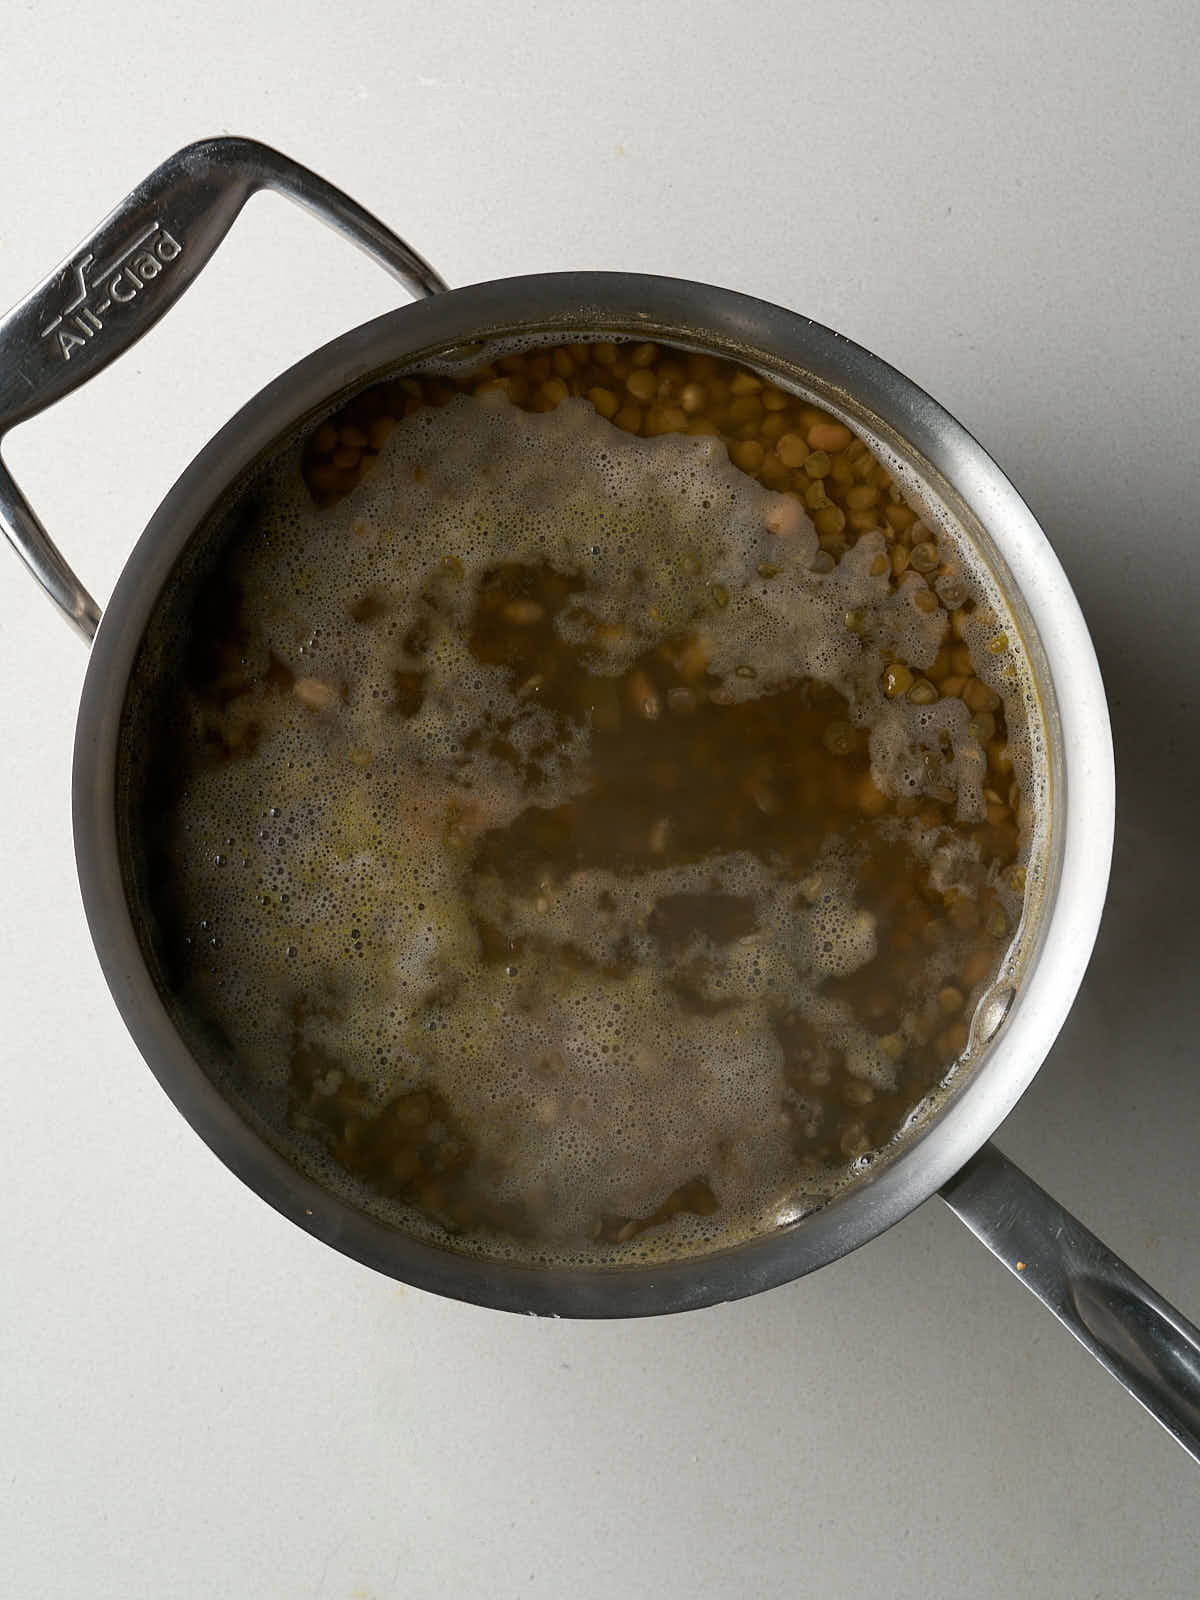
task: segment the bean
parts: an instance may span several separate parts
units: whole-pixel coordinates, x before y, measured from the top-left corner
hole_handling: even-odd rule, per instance
[[[756,424],[762,413],[762,402],[757,394],[741,394],[731,401],[728,412],[729,421],[735,425]]]
[[[852,441],[853,436],[848,428],[839,423],[824,420],[813,423],[808,429],[807,440],[814,451],[838,452],[845,449]]]
[[[969,649],[962,645],[957,645],[951,650],[951,663],[954,671],[965,676],[973,675],[973,667]]]
[[[1006,742],[998,738],[989,742],[987,748],[989,765],[1000,774],[1007,775],[1013,770],[1013,763],[1011,753]]]
[[[968,587],[961,577],[949,573],[941,576],[935,581],[934,588],[940,600],[945,607],[952,610],[961,605],[968,595]]]
[[[939,683],[949,675],[950,666],[949,653],[948,649],[943,645],[937,652],[933,662],[927,671],[927,676],[933,681]]]
[[[948,917],[953,926],[962,931],[970,931],[977,927],[980,919],[980,913],[976,903],[964,896],[955,900],[948,910]]]
[[[973,678],[964,686],[962,697],[964,701],[973,712],[987,711],[994,712],[1001,706],[1001,698],[997,692],[978,678]]]
[[[656,436],[671,432],[680,432],[686,428],[688,419],[680,407],[660,407],[656,406],[649,409],[646,417],[645,430],[647,436]]]
[[[607,420],[614,419],[620,404],[616,395],[609,389],[601,387],[593,387],[587,391],[587,397],[598,413]]]
[[[764,457],[763,446],[755,439],[738,442],[730,449],[730,456],[736,466],[748,473],[754,473],[761,467]]]
[[[855,1157],[865,1154],[871,1147],[871,1142],[866,1134],[864,1126],[861,1122],[856,1121],[848,1124],[839,1141],[839,1148],[847,1157]]]
[[[897,532],[902,532],[910,528],[916,520],[916,515],[910,508],[902,504],[889,504],[884,511],[885,519],[891,528]]]
[[[322,680],[312,677],[303,677],[297,679],[293,685],[293,694],[309,711],[318,712],[328,709],[338,697],[332,686]]]
[[[777,446],[778,454],[785,465],[794,469],[802,466],[811,452],[806,440],[798,433],[788,432],[781,437]]]
[[[883,687],[885,695],[891,699],[906,695],[914,683],[914,675],[909,667],[903,663],[893,663],[886,668],[883,677]]]
[[[961,974],[963,982],[968,990],[989,976],[992,968],[993,957],[987,950],[980,948],[968,956],[963,963]]]
[[[856,510],[850,512],[847,518],[848,525],[854,530],[860,533],[872,531],[878,527],[878,516],[874,510]]]
[[[636,399],[643,402],[649,401],[655,396],[657,388],[657,381],[654,374],[644,368],[638,367],[630,373],[625,382],[625,386],[629,393]]]
[[[929,540],[912,547],[911,562],[914,569],[923,574],[927,574],[935,570],[941,564],[936,545]]]
[[[560,377],[553,377],[542,383],[538,391],[540,400],[549,408],[553,408],[569,397],[570,391],[565,381]]]
[[[661,705],[658,693],[645,670],[637,669],[630,676],[628,683],[629,698],[636,713],[649,721],[657,719],[660,713]]]
[[[820,535],[832,536],[842,534],[846,525],[846,518],[842,509],[834,504],[827,504],[814,511],[813,522]]]
[[[852,486],[845,495],[845,502],[847,507],[852,510],[859,510],[873,507],[877,504],[879,497],[879,490],[874,486],[865,484]]]

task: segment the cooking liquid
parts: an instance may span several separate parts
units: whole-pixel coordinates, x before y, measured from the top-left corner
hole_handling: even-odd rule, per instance
[[[277,1143],[335,1191],[409,1228],[483,1255],[575,1264],[692,1254],[783,1224],[819,1204],[896,1139],[967,1049],[972,1014],[1011,946],[1038,851],[1040,729],[1017,631],[986,577],[947,531],[927,535],[956,586],[956,634],[931,574],[894,572],[884,531],[865,532],[832,564],[800,499],[768,490],[733,465],[719,437],[632,437],[577,398],[534,415],[490,391],[416,410],[392,431],[371,474],[331,507],[314,507],[297,446],[254,487],[254,515],[197,602],[146,808],[149,882],[178,1025]],[[966,650],[996,709],[982,718],[957,696],[895,694],[897,662],[919,683],[948,644]],[[987,798],[996,724],[1022,794],[1015,811]]]

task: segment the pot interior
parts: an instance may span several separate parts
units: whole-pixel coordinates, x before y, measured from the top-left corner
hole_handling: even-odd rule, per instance
[[[625,350],[657,338],[680,354],[736,361],[739,369],[845,425],[866,443],[934,537],[970,550],[976,587],[1001,613],[1030,671],[1022,686],[1033,767],[1039,777],[1038,826],[1025,862],[1024,910],[1001,962],[975,997],[968,1045],[915,1102],[882,1148],[862,1151],[815,1201],[779,1211],[770,1258],[747,1272],[744,1291],[814,1265],[793,1243],[854,1205],[865,1208],[871,1192],[895,1164],[917,1160],[923,1140],[979,1077],[1003,1040],[1036,959],[1054,897],[1062,848],[1057,802],[1062,780],[1054,694],[1043,646],[1028,607],[988,529],[932,461],[856,389],[732,335],[612,317],[563,325],[493,327],[487,338],[416,347],[400,362],[365,371],[286,423],[209,508],[178,556],[154,604],[136,655],[120,717],[115,796],[121,882],[141,954],[171,1025],[206,1081],[256,1141],[305,1180],[304,1196],[379,1225],[375,1240],[395,1235],[452,1260],[473,1286],[451,1290],[502,1304],[520,1303],[536,1261],[513,1262],[509,1243],[491,1247],[457,1234],[394,1190],[337,1163],[317,1131],[297,1123],[294,1105],[255,1093],[225,1032],[181,997],[178,964],[157,891],[164,864],[154,822],[169,806],[160,732],[178,716],[176,685],[187,674],[198,628],[221,623],[213,608],[214,583],[232,551],[253,535],[261,520],[264,486],[285,473],[329,464],[313,454],[313,441],[370,396],[405,379],[458,384],[484,367],[498,373],[513,352],[610,342]],[[560,1259],[549,1276],[560,1284],[573,1277],[593,1295],[600,1280],[627,1286],[610,1301],[617,1309],[661,1309],[724,1295],[729,1289],[697,1286],[666,1304],[646,1287],[651,1275],[679,1270],[721,1281],[721,1262],[764,1245],[761,1219],[740,1239],[725,1231],[704,1248],[681,1251],[676,1237],[659,1241],[654,1229],[612,1239],[607,1261],[587,1260],[579,1273]],[[372,1249],[371,1264],[423,1281],[402,1249],[391,1263],[385,1249]],[[577,1309],[569,1289],[533,1295],[539,1307]],[[480,1285],[494,1272],[517,1274],[503,1295]]]

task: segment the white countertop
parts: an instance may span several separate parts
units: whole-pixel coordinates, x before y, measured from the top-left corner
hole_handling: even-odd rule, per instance
[[[69,751],[86,654],[8,553],[0,563],[3,698],[0,1097],[0,1594],[54,1600],[432,1600],[436,1597],[913,1597],[1193,1597],[1200,1588],[1199,1470],[935,1201],[865,1249],[808,1280],[720,1309],[640,1324],[558,1324],[471,1309],[404,1288],[311,1241],[238,1184],[175,1113],[129,1041],[101,978],[78,903],[69,822]],[[1200,360],[1197,190],[1200,13],[1185,1],[910,4],[489,3],[89,6],[8,7],[0,139],[0,304],[21,296],[142,176],[180,144],[226,130],[258,136],[316,167],[396,226],[454,283],[551,268],[636,268],[719,282],[798,308],[875,349],[939,397],[1006,467],[1046,527],[1089,616],[1110,691],[1118,755],[1119,817],[1114,881],[1098,951],[1066,1031],[998,1142],[1193,1318],[1200,1318],[1197,757],[1200,549],[1195,482]],[[158,499],[201,444],[264,381],[320,342],[397,302],[395,287],[346,245],[273,199],[258,199],[172,317],[92,387],[11,435],[4,453],[63,548],[102,599]]]

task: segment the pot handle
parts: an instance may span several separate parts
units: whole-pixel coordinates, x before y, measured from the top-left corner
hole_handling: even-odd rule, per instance
[[[248,198],[260,189],[271,189],[300,204],[378,261],[416,297],[446,290],[445,282],[415,251],[344,193],[265,144],[227,136],[191,144],[168,159],[119,204],[54,272],[0,320],[0,436],[80,386],[144,335],[175,302],[213,254]],[[85,640],[93,638],[99,619],[98,605],[71,570],[0,459],[0,526],[35,576]]]
[[[1064,1208],[989,1142],[941,1189],[941,1196],[964,1223],[1196,1460],[1200,1461],[1200,1332]]]

